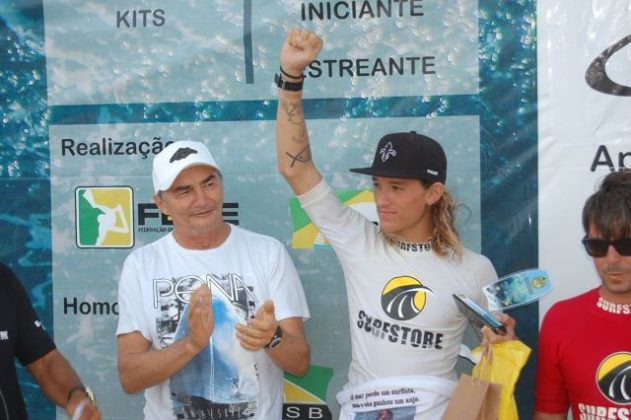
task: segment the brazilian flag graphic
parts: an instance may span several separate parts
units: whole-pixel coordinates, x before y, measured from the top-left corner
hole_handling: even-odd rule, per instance
[[[329,383],[333,375],[333,368],[311,365],[309,370],[305,376],[299,378],[289,374],[285,373],[284,378],[284,391],[283,420],[295,419],[300,420],[320,419],[325,420],[332,420],[332,414],[326,403],[326,396]]]
[[[296,198],[291,198],[289,204],[293,224],[292,245],[292,249],[309,249],[329,246],[316,227],[302,208],[299,202]],[[374,201],[374,195],[372,191],[366,190],[355,190],[349,191],[338,192],[337,195],[343,203],[353,208],[375,223],[377,223],[378,218]]]

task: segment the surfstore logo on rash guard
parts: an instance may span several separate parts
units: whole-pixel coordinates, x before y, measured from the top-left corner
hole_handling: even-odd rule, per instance
[[[618,304],[610,302],[606,300],[601,297],[600,296],[597,302],[597,307],[603,310],[603,311],[615,314],[627,315],[631,314],[631,304]]]
[[[627,352],[619,352],[611,355],[601,362],[597,370],[596,377],[598,388],[607,399],[618,404],[627,404],[631,405],[631,353]]]
[[[420,281],[410,276],[400,276],[392,279],[388,282],[382,291],[381,296],[382,309],[392,318],[398,320],[410,320],[420,313],[425,307],[428,292],[431,293],[430,289],[422,285]]]
[[[595,378],[598,388],[604,397],[616,405],[625,405],[628,407],[620,407],[602,406],[579,403],[578,406],[579,415],[578,420],[631,420],[631,353],[627,352],[619,352],[607,356],[600,364],[597,370]]]
[[[413,318],[423,311],[426,304],[427,294],[432,292],[419,281],[411,276],[399,276],[388,281],[381,294],[381,302],[383,310],[393,319],[399,321],[406,321]],[[358,314],[357,326],[362,330],[378,338],[414,347],[442,349],[443,334],[430,331],[426,331],[387,321],[371,316],[361,309]]]
[[[589,405],[579,403],[578,407],[580,414],[578,420],[631,420],[631,408],[624,408],[608,407]]]

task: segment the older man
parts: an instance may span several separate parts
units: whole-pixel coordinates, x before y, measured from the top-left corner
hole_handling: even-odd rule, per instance
[[[302,376],[310,364],[310,349],[305,336],[303,322],[309,315],[302,287],[295,268],[286,250],[279,241],[226,223],[222,217],[224,186],[219,166],[204,144],[191,141],[180,141],[169,145],[153,161],[154,200],[161,211],[173,220],[174,230],[160,239],[132,252],[126,260],[122,271],[119,288],[118,360],[120,380],[125,391],[132,393],[144,390],[146,400],[144,415],[146,419],[182,419],[217,418],[269,420],[282,418],[282,371]]]

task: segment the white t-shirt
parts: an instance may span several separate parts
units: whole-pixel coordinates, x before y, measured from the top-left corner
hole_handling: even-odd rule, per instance
[[[456,379],[455,366],[463,337],[468,321],[459,311],[453,298],[452,293],[462,293],[486,307],[481,287],[498,279],[497,275],[488,258],[465,249],[461,260],[436,256],[429,244],[390,244],[374,224],[359,213],[341,203],[324,180],[312,189],[298,197],[304,209],[334,250],[342,266],[347,290],[352,351],[348,382],[344,391],[355,399],[366,392],[348,393],[358,386],[391,377],[418,376],[429,376],[451,381]]]
[[[242,348],[235,336],[235,324],[244,323],[254,315],[263,302],[270,299],[274,302],[276,319],[280,320],[291,317],[309,318],[305,296],[295,267],[283,245],[275,239],[231,225],[231,233],[221,247],[205,250],[193,250],[180,247],[171,234],[133,251],[124,262],[118,293],[119,315],[117,335],[138,331],[151,342],[154,349],[164,348],[187,334],[187,304],[191,292],[204,283],[211,287],[215,325],[209,346],[167,381],[145,390],[146,404],[144,410],[145,419],[242,418],[267,420],[281,418],[283,398],[282,385],[283,373],[262,350],[250,352]]]

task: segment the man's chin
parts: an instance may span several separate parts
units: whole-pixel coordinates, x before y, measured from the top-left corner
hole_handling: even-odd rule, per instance
[[[386,226],[382,225],[380,225],[379,228],[380,231],[386,235],[391,236],[393,233],[393,231]]]
[[[193,219],[191,225],[194,229],[203,232],[211,231],[217,228],[220,224],[220,223],[213,219],[207,216],[208,217],[197,217]]]
[[[379,227],[383,232],[392,235],[396,235],[400,233],[400,229],[395,225],[391,223],[385,222],[380,222]]]
[[[382,226],[378,227],[383,235],[391,240],[396,241],[400,241],[403,239],[398,231],[391,228],[389,230],[387,227],[385,228]]]

